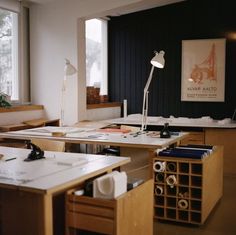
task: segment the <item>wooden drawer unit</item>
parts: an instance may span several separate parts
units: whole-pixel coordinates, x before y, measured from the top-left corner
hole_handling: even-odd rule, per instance
[[[202,132],[198,131],[193,131],[195,132],[189,132],[189,135],[180,142],[182,145],[193,144],[201,145],[205,144],[205,135],[203,131]]]
[[[153,234],[153,180],[149,180],[135,188],[113,200],[101,199],[84,196],[76,196],[74,193],[75,190],[71,190],[67,192],[66,201],[66,234],[76,234],[77,229],[105,234],[125,235],[136,234],[144,235],[149,234]]]
[[[203,224],[219,199],[222,197],[223,183],[223,160],[222,162],[223,151],[223,147],[216,147],[213,153],[201,160],[182,158],[157,156],[153,158],[153,164],[159,163],[165,166],[163,172],[157,172],[153,170],[154,186],[154,217],[158,219],[195,224]],[[168,184],[168,177],[172,176],[175,178],[176,182],[172,184]]]

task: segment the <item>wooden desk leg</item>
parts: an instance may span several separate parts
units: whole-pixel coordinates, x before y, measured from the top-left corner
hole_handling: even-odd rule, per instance
[[[145,180],[149,179],[150,177],[150,173],[149,164],[150,166],[149,154],[148,149],[138,148],[121,147],[120,150],[120,155],[122,156],[126,156],[131,158],[131,162],[123,166],[121,166],[121,171],[126,171],[127,175],[131,177],[142,178]]]
[[[43,195],[43,216],[42,220],[43,224],[43,234],[46,235],[52,235],[53,233],[53,208],[52,195],[51,195],[45,194],[47,195]]]
[[[15,234],[36,235],[53,235],[53,205],[52,200],[54,196],[47,194],[46,195],[37,193],[19,191],[17,188],[7,189],[1,188],[0,193],[1,212],[0,215],[1,223],[0,230],[0,234],[9,235]]]

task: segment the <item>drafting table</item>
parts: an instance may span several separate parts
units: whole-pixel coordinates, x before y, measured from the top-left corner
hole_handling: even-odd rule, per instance
[[[236,111],[231,118],[227,118],[220,120],[216,120],[211,118],[207,116],[199,118],[175,117],[171,116],[168,118],[151,116],[147,117],[147,123],[149,129],[160,130],[165,123],[169,123],[169,130],[177,130],[188,131],[189,133],[188,137],[182,142],[185,144],[197,144],[216,145],[220,145],[224,146],[224,151],[223,155],[224,161],[224,175],[236,175],[236,147],[235,143],[236,135]],[[106,124],[107,123],[119,125],[130,125],[141,126],[142,116],[139,114],[131,114],[126,117],[114,119],[106,120]]]
[[[35,128],[30,129],[0,133],[0,137],[3,138],[18,139],[29,140],[33,138],[39,138],[43,139],[65,141],[63,142],[73,143],[96,144],[118,146],[140,148],[153,148],[151,149],[163,148],[175,143],[186,137],[187,133],[178,133],[178,135],[172,135],[171,138],[163,139],[157,135],[153,136],[146,133],[115,133],[103,132],[102,129],[94,130],[95,129],[72,127],[56,127],[49,126],[45,127]],[[52,133],[64,133],[64,136],[53,136]]]
[[[166,118],[159,116],[148,116],[147,119],[147,125],[150,126],[162,126],[166,123],[169,123],[170,128],[171,127],[178,127],[199,128],[210,128],[229,129],[236,128],[236,121],[229,119],[231,118],[226,118],[222,120],[215,120],[207,116],[205,117],[197,118],[177,117],[179,118],[172,117]],[[142,120],[142,116],[139,114],[132,114],[126,117],[111,119],[110,120],[106,120],[106,123],[124,125],[137,125],[141,126]]]
[[[53,127],[48,126],[46,127],[34,128],[25,130],[8,132],[0,133],[0,137],[4,138],[17,139],[28,140],[34,138],[38,138],[50,140],[56,140],[63,141],[68,143],[87,144],[96,144],[101,145],[120,146],[120,154],[123,156],[127,156],[131,157],[131,163],[124,166],[125,167],[120,168],[125,171],[130,175],[140,177],[140,171],[142,176],[142,177],[146,179],[150,178],[150,170],[151,162],[149,156],[149,150],[155,151],[157,149],[161,149],[177,143],[188,135],[188,133],[181,132],[176,135],[172,135],[171,138],[164,139],[159,137],[159,135],[150,135],[147,133],[112,133],[102,132],[102,129],[96,129],[85,127]],[[59,133],[57,132],[64,133],[64,136],[52,136],[52,133]]]
[[[0,230],[0,234],[6,235],[10,234],[41,235],[64,234],[64,194],[67,190],[75,187],[87,180],[104,173],[108,172],[129,162],[130,158],[87,154],[55,152],[45,151],[45,159],[28,162],[23,161],[31,150],[5,147],[0,147],[0,152],[3,156],[0,161],[0,219],[1,223]]]

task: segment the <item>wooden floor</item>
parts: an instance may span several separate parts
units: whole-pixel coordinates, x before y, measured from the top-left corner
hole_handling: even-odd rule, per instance
[[[185,226],[175,223],[155,221],[154,224],[154,235],[236,235],[236,176],[224,176],[224,184],[223,197],[212,212],[208,218],[205,224],[201,226],[195,226],[185,225]]]

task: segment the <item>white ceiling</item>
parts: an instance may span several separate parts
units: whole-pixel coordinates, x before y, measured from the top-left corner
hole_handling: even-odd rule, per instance
[[[137,2],[132,4],[126,5],[128,6],[120,7],[120,9],[115,9],[115,14],[111,14],[111,16],[116,16],[117,13],[117,16],[125,14],[127,14],[144,10],[149,9],[166,5],[183,1],[186,1],[184,0],[141,0]]]
[[[136,2],[138,5],[138,9],[136,10],[142,10],[155,7],[161,6],[177,2],[183,1],[185,0],[141,0]],[[27,0],[30,2],[41,4],[43,4],[51,2],[55,2],[58,0]],[[76,0],[79,1],[85,1],[83,0]],[[18,0],[20,1],[22,0]]]
[[[104,13],[104,15],[93,15],[88,17],[88,19],[91,18],[101,17],[109,15],[110,16],[118,16],[131,13],[136,12],[161,6],[179,2],[184,1],[186,0],[137,0],[139,1],[129,4],[114,9],[110,9],[109,11]],[[30,2],[38,4],[45,4],[51,2],[55,2],[59,0],[27,0]],[[78,2],[81,1],[86,1],[84,0],[77,0]]]

